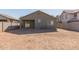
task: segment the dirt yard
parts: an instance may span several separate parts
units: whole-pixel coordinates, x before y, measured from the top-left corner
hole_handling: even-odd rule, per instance
[[[20,35],[12,33],[6,32],[0,32],[0,49],[12,49],[10,50],[16,49],[20,49],[18,50],[25,49],[29,49],[32,50],[30,49],[35,50],[33,49],[37,50],[35,49],[41,50],[39,49],[43,50],[42,49],[47,50],[51,50],[55,49],[53,50],[58,49],[56,50],[61,49],[73,49],[71,50],[75,49],[79,49],[79,32],[69,31],[61,29],[57,29],[59,30],[56,32],[46,32],[42,33],[44,32],[40,33],[32,33],[22,34]]]

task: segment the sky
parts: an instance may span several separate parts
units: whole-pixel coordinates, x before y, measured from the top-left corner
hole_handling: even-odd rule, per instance
[[[0,14],[4,14],[17,18],[15,19],[19,19],[19,17],[27,15],[33,12],[38,10],[38,9],[4,9],[0,9]],[[39,9],[41,11],[42,11],[50,15],[55,16],[61,14],[61,12],[64,10],[60,9]]]

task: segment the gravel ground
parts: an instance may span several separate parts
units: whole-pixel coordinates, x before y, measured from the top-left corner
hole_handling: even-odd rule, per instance
[[[56,32],[46,32],[42,33],[44,32],[40,33],[34,33],[30,34],[32,33],[26,34],[24,34],[20,35],[8,32],[0,32],[0,49],[4,49],[7,50],[5,49],[12,50],[17,50],[15,49],[20,50],[27,50],[25,49],[30,50],[43,50],[41,49],[46,50],[76,50],[77,49],[78,51],[79,47],[79,32],[70,31],[61,29],[57,29],[59,30]],[[28,30],[27,32],[29,32]]]

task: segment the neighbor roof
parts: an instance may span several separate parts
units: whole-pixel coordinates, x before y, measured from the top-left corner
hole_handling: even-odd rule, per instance
[[[79,12],[79,9],[75,10],[65,10],[62,12],[71,13]]]
[[[7,17],[5,18],[16,20],[14,17],[4,14],[0,14],[0,16]]]

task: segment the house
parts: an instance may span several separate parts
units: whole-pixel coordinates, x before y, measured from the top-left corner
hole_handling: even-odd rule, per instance
[[[13,23],[16,19],[10,16],[4,14],[0,14],[0,31],[4,31],[10,26],[15,25]]]
[[[41,11],[36,11],[34,12],[29,14],[22,17],[20,17],[20,25],[21,29],[24,28],[37,29],[51,29],[56,30],[57,22],[56,21],[56,17],[49,15]]]
[[[72,30],[79,31],[79,10],[64,10],[58,18],[60,23],[62,23],[63,27],[66,29]]]

